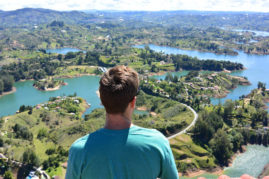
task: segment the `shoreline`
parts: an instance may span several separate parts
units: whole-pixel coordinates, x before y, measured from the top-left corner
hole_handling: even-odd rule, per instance
[[[198,170],[200,169],[193,171],[187,171],[187,175],[182,175],[184,174],[180,173],[179,172],[180,176],[188,177],[193,178],[191,177],[196,177],[203,174],[209,174],[216,175],[220,176],[220,175],[224,174],[225,168],[227,167],[231,167],[235,159],[240,155],[244,153],[247,149],[246,150],[247,145],[243,145],[242,148],[242,152],[240,151],[238,151],[235,153],[233,155],[230,159],[228,163],[228,166],[227,166],[222,167],[218,166],[215,168],[207,170],[205,169]]]
[[[53,88],[48,88],[44,90],[40,89],[34,85],[33,86],[34,88],[40,91],[54,91],[58,90],[63,86],[65,86],[69,84],[65,82],[63,85],[59,85]]]
[[[58,75],[52,77],[56,78],[75,78],[85,76],[95,76],[99,77],[100,75],[93,74],[89,73],[85,74],[80,74],[72,75],[68,75],[56,76]]]
[[[17,88],[13,86],[11,91],[5,92],[4,91],[1,95],[0,93],[0,97],[11,94],[16,92],[17,89],[15,89]]]
[[[187,175],[183,175],[182,173],[179,173],[179,176],[188,177],[190,178],[197,177],[204,174],[208,174],[217,175],[219,176],[223,174],[224,173],[224,169],[220,167],[216,167],[216,168],[211,169],[211,171],[205,169],[203,170],[204,169],[193,171],[187,171]]]
[[[239,76],[234,76],[229,73],[232,73],[238,71],[243,71],[248,69],[246,67],[242,67],[244,68],[239,70],[235,70],[229,71],[231,70],[226,70],[225,68],[221,71],[208,71],[214,73],[214,72],[219,73],[227,73],[232,76],[242,80],[243,79],[244,79],[243,77]],[[176,70],[168,71],[164,71],[154,72],[150,72],[149,71],[148,76],[160,76],[170,72],[172,73],[175,72],[189,71],[193,71],[191,70],[187,70],[181,69],[183,70],[175,71]],[[250,81],[249,84],[244,85],[246,84],[242,85],[244,86],[251,85]],[[201,72],[206,70],[198,70],[198,72]]]
[[[86,105],[85,108],[85,110],[81,112],[80,116],[82,117],[87,110],[88,109],[92,106],[88,104],[90,103],[87,103],[87,102],[84,98],[83,101]]]
[[[262,172],[258,177],[258,179],[261,179],[269,174],[269,164],[265,165],[265,166]]]
[[[141,111],[147,111],[147,107],[145,106],[140,106],[135,108],[138,110]]]
[[[237,56],[240,54],[236,53],[217,53],[213,51],[210,51],[201,49],[189,48],[179,47],[171,45],[172,46],[168,46],[170,47],[182,50],[192,51],[203,52],[208,53],[212,53],[216,55],[224,55]],[[153,45],[161,46],[162,47],[166,47],[166,45],[162,45],[159,43],[153,44],[155,43],[150,43]],[[139,44],[135,44],[138,45],[146,45],[143,43],[137,43]]]

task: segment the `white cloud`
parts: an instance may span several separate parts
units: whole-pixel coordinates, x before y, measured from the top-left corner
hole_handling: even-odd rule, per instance
[[[268,0],[7,0],[0,0],[0,9],[5,10],[12,10],[27,7],[55,9],[56,10],[88,10],[92,9],[105,10],[148,10],[152,11],[161,10],[196,10],[231,11],[252,11],[269,12],[269,4]]]

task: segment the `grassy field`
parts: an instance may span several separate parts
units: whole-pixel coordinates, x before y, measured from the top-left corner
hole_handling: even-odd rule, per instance
[[[170,140],[170,144],[174,155],[177,167],[179,171],[184,173],[188,170],[197,169],[208,169],[216,167],[216,165],[214,161],[215,160],[213,156],[206,150],[198,145],[195,144],[189,135],[185,134],[182,134]]]
[[[60,67],[56,69],[55,76],[56,77],[72,77],[81,75],[90,74],[95,74],[95,73],[97,69],[97,67],[95,66],[77,66]]]
[[[3,152],[16,160],[21,160],[22,155],[26,148],[30,148],[34,150],[39,157],[40,160],[43,161],[49,157],[44,152],[49,148],[54,148],[61,145],[67,150],[71,143],[78,137],[76,136],[72,137],[72,135],[67,138],[71,140],[68,140],[61,141],[62,138],[61,133],[65,130],[77,123],[77,121],[83,119],[75,119],[83,114],[81,113],[86,109],[87,105],[85,101],[81,99],[82,103],[77,104],[77,114],[68,112],[69,108],[71,108],[67,102],[58,103],[58,104],[52,102],[39,109],[34,108],[32,114],[28,114],[28,111],[23,112],[15,115],[6,117],[4,118],[5,122],[1,130],[2,134],[6,134],[2,137],[11,145],[7,145]],[[15,124],[18,124],[27,128],[33,135],[33,140],[23,140],[25,139],[15,137],[12,131]],[[38,134],[41,129],[47,130],[47,136],[42,139],[38,139]],[[46,115],[46,117],[41,117],[42,115]]]

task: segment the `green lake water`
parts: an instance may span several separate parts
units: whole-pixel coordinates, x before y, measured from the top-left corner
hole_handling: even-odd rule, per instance
[[[92,105],[86,112],[86,114],[91,112],[93,109],[102,107],[101,102],[99,98],[96,93],[99,87],[99,76],[83,76],[78,78],[73,78],[65,79],[63,80],[69,84],[66,86],[62,86],[59,90],[53,91],[40,91],[33,87],[33,81],[16,82],[15,85],[17,91],[14,93],[0,97],[0,116],[5,116],[14,114],[18,110],[21,105],[36,105],[40,103],[48,101],[50,97],[54,97],[62,95],[70,95],[76,92],[78,97],[79,96],[83,98]]]
[[[265,165],[269,163],[269,147],[265,147],[261,145],[250,145],[248,146],[247,147],[247,151],[237,156],[233,163],[231,167],[226,168],[224,174],[225,174],[232,177],[237,177],[246,174],[250,175],[254,177],[258,177],[261,173]]]

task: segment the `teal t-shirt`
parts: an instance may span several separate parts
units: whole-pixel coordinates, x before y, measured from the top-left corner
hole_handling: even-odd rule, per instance
[[[103,128],[98,130],[79,139],[73,143],[69,151],[69,156],[66,179],[80,179],[78,178],[89,179],[154,179],[158,178],[167,179],[178,179],[178,174],[172,152],[168,141],[159,131],[152,129],[148,129],[136,126],[133,126],[127,129],[119,130],[111,130]]]

